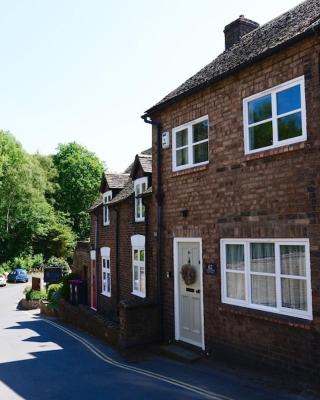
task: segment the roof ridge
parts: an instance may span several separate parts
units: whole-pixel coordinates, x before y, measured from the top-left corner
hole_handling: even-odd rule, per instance
[[[263,57],[269,56],[271,52],[278,51],[281,47],[288,45],[294,41],[311,34],[320,23],[320,4],[319,0],[306,0],[274,18],[243,36],[240,40],[230,48],[224,51],[177,87],[146,111],[147,114],[164,107],[177,99],[192,93],[243,68]]]

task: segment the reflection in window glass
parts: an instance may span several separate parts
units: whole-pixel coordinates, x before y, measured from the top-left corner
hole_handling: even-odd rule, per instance
[[[283,91],[278,92],[277,95],[277,115],[279,115],[296,110],[301,108],[301,96],[300,85],[299,85],[292,87]]]
[[[272,117],[271,95],[266,95],[268,96],[265,96],[249,102],[248,104],[249,124],[257,123],[258,122],[263,121]]]

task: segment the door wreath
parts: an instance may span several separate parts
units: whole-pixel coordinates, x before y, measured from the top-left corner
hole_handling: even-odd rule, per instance
[[[195,283],[196,279],[196,269],[190,264],[185,264],[181,267],[181,271],[180,272],[184,281],[186,285],[191,285]]]

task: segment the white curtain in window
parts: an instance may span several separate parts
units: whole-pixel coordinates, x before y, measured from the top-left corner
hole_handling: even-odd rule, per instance
[[[305,248],[304,246],[290,245],[280,245],[281,269],[281,276],[282,307],[303,310],[307,310],[307,283],[305,278],[306,276],[306,267]]]
[[[244,260],[244,245],[240,244],[226,244],[226,264],[227,270],[226,274],[227,288],[227,297],[236,299],[241,300],[245,300],[245,276],[244,271],[245,267]],[[231,272],[235,270],[237,272]]]
[[[252,303],[272,307],[276,307],[276,289],[275,266],[275,252],[273,243],[251,243],[250,247],[251,257],[251,291]]]

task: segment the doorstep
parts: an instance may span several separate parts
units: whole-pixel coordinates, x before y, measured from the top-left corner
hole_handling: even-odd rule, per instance
[[[178,342],[169,344],[155,345],[151,346],[151,350],[155,353],[162,355],[175,360],[180,361],[187,363],[192,363],[204,358],[204,353],[199,349],[191,347],[191,346],[187,348],[185,345]]]

